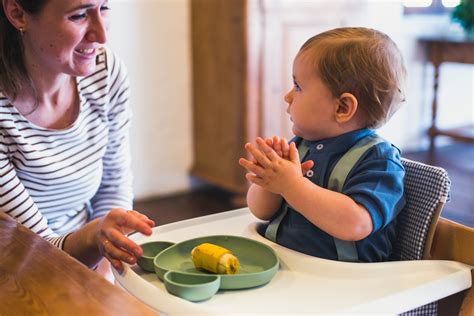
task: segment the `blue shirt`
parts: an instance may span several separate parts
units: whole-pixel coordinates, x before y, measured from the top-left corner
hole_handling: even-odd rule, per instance
[[[387,142],[382,142],[372,147],[362,156],[349,173],[346,180],[341,193],[345,194],[368,210],[373,224],[373,230],[369,236],[362,240],[355,242],[360,262],[376,262],[389,260],[396,234],[395,228],[397,216],[405,204],[403,182],[405,172],[401,162],[399,149]],[[338,259],[333,237],[315,226],[302,215],[288,206],[288,211],[280,224],[276,239],[277,243],[300,252],[315,256],[334,260]],[[327,188],[330,174],[338,160],[359,140],[376,132],[368,129],[362,129],[328,139],[309,142],[309,150],[302,161],[312,160],[315,164],[311,172],[307,172],[305,176],[318,186]],[[297,137],[292,140],[298,143],[302,140]]]

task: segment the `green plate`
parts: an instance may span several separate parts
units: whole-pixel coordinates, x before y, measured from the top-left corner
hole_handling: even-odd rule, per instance
[[[164,280],[165,273],[169,271],[175,271],[187,274],[210,274],[220,276],[220,289],[239,289],[255,287],[269,282],[277,272],[279,267],[279,260],[273,249],[266,245],[251,239],[237,236],[223,235],[201,237],[178,243],[164,250],[155,257],[154,262],[155,272],[161,280]],[[191,256],[191,250],[196,246],[204,243],[212,243],[229,249],[239,259],[240,265],[239,273],[233,275],[221,274],[214,274],[195,268]]]

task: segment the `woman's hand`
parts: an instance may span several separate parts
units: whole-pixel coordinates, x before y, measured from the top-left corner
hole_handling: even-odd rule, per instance
[[[101,254],[110,261],[114,268],[121,272],[123,271],[122,261],[131,264],[135,264],[138,257],[142,255],[142,251],[141,247],[125,236],[132,232],[136,231],[146,235],[151,235],[153,226],[156,224],[146,216],[134,210],[126,211],[122,209],[113,209],[99,221],[96,228],[95,239]]]

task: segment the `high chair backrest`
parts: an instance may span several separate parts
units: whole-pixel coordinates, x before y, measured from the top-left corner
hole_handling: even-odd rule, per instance
[[[449,197],[450,181],[447,172],[443,168],[432,166],[418,162],[402,158],[402,163],[406,169],[404,186],[405,192],[406,204],[404,208],[398,216],[397,233],[397,240],[394,246],[394,258],[397,260],[412,260],[429,259],[429,252],[437,222],[442,209]]]
[[[449,200],[450,181],[447,172],[443,168],[432,166],[402,158],[402,163],[405,168],[405,180],[404,184],[406,203],[405,207],[398,216],[397,231],[397,240],[394,246],[394,250],[393,255],[395,260],[412,260],[429,259],[430,251],[433,238],[439,216],[444,205]],[[402,314],[403,315],[437,315],[437,302],[433,302]]]

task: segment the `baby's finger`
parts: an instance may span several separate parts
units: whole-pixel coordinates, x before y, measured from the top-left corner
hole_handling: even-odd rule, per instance
[[[257,138],[256,141],[259,149],[263,152],[265,157],[267,157],[270,161],[274,161],[279,159],[280,157],[273,149],[267,145],[263,139],[259,138]]]
[[[273,136],[273,148],[280,157],[283,157],[282,146],[281,148],[280,139],[278,136]]]
[[[254,174],[260,175],[263,174],[264,171],[262,167],[247,160],[243,158],[239,159],[239,164],[249,171],[250,172]]]
[[[308,171],[314,167],[314,162],[312,160],[308,160],[304,162],[301,165],[302,173],[304,174]]]
[[[289,157],[289,145],[286,139],[287,138],[282,138],[280,142],[282,150],[282,156],[283,158],[288,159]]]
[[[250,173],[247,173],[245,176],[248,181],[254,184],[261,186],[263,186],[264,183],[263,180],[254,174]]]
[[[246,145],[245,143],[245,148],[255,159],[257,163],[258,164],[265,168],[268,168],[271,164],[270,160],[267,157],[264,153],[252,144],[251,143],[247,143]],[[261,141],[265,144],[265,142],[260,138]],[[265,145],[266,146],[268,147],[269,146]]]
[[[289,146],[289,160],[293,162],[298,162],[299,164],[299,155],[297,150],[296,145],[293,141]]]

